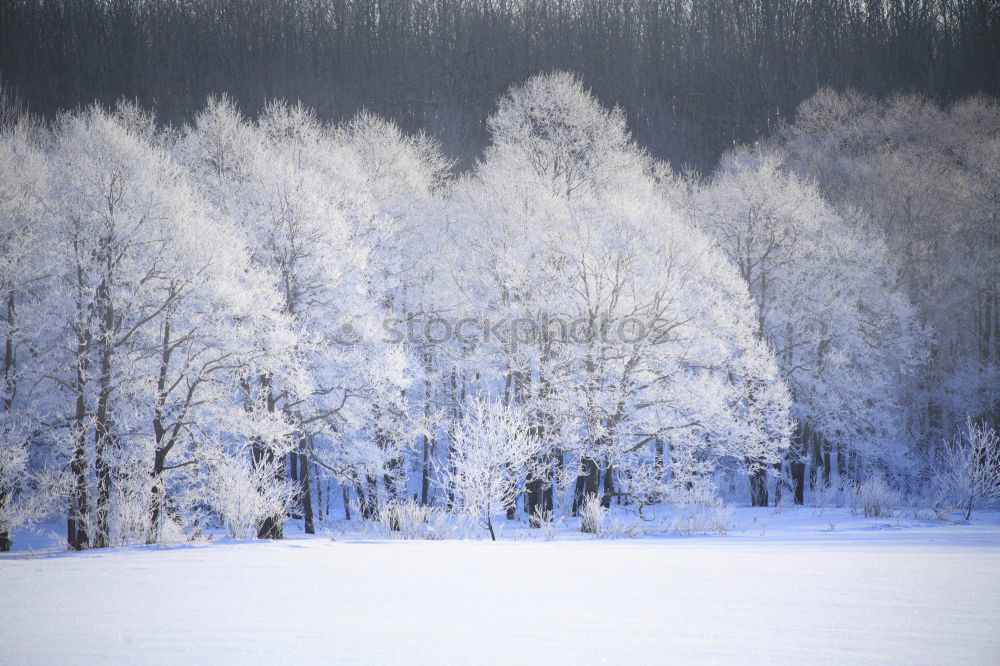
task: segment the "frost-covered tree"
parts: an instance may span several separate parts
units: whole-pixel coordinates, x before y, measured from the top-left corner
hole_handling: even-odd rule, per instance
[[[160,144],[151,117],[134,107],[123,104],[112,114],[96,106],[62,117],[55,127],[52,150],[52,170],[46,201],[52,225],[48,230],[57,284],[46,303],[54,322],[66,332],[49,375],[74,398],[76,412],[69,427],[74,473],[78,480],[69,532],[70,545],[77,548],[87,546],[85,437],[93,431],[97,492],[91,544],[98,547],[108,545],[114,465],[126,438],[142,428],[142,394],[146,387],[145,362],[149,357],[149,331],[175,307],[187,284],[208,259],[198,260],[200,220],[196,199],[184,175]]]
[[[586,494],[597,495],[603,482],[605,504],[616,494],[615,477],[619,468],[652,464],[656,445],[699,450],[697,456],[674,456],[671,461],[736,459],[754,471],[772,460],[787,443],[787,396],[767,347],[753,337],[746,287],[726,260],[699,232],[681,223],[657,191],[649,174],[652,164],[628,136],[621,113],[604,110],[577,80],[564,73],[535,77],[512,91],[490,123],[496,139],[475,174],[455,189],[470,217],[461,242],[472,251],[466,268],[471,299],[513,324],[492,358],[506,403],[523,403],[535,416],[534,431],[550,434],[562,453],[573,453],[580,467],[576,483],[577,506]],[[533,514],[538,500],[531,496],[526,510]],[[519,321],[530,329],[518,330]]]
[[[901,272],[901,288],[917,309],[920,322],[932,333],[928,361],[903,386],[913,407],[908,414],[908,429],[919,453],[929,453],[963,423],[967,412],[996,424],[1000,408],[998,372],[1000,365],[1000,316],[997,308],[1000,279],[998,216],[1000,209],[1000,111],[995,100],[979,97],[957,102],[946,110],[924,97],[902,96],[881,100],[850,92],[838,93],[825,88],[801,105],[794,121],[781,135],[789,167],[816,178],[824,194],[832,201],[853,205],[866,212],[883,237]]]
[[[802,502],[806,469],[840,472],[919,484],[945,455],[966,480],[985,454],[970,446],[940,448],[938,436],[966,411],[991,428],[998,403],[997,127],[995,102],[977,98],[944,109],[909,96],[880,103],[851,93],[820,92],[770,145],[731,151],[709,179],[676,175],[633,142],[623,111],[602,106],[575,75],[557,72],[532,77],[504,95],[487,123],[491,142],[474,168],[457,178],[435,142],[366,111],[338,125],[327,125],[303,105],[272,101],[251,119],[226,98],[214,98],[182,129],[162,129],[149,112],[129,103],[68,112],[48,126],[21,119],[0,128],[0,438],[0,547],[9,546],[9,530],[64,504],[71,549],[195,535],[214,519],[232,534],[279,539],[289,516],[311,533],[325,516],[336,483],[347,513],[356,498],[365,520],[409,497],[477,518],[495,536],[494,516],[516,517],[519,501],[532,522],[576,504],[714,502],[720,477],[747,476],[753,504],[767,504],[768,481],[786,465]]]
[[[824,466],[829,479],[830,447],[837,449],[842,471],[848,455],[899,462],[898,456],[905,453],[905,406],[898,386],[920,358],[922,338],[912,308],[899,287],[899,270],[885,244],[859,213],[837,211],[823,199],[815,185],[783,170],[781,154],[743,150],[729,154],[708,186],[687,201],[693,221],[708,233],[737,267],[753,298],[755,335],[771,347],[795,401],[793,415],[798,424],[797,446],[789,462],[794,480],[795,502],[802,503],[806,448],[814,449],[813,461]],[[818,451],[826,446],[825,464]],[[766,493],[759,485],[755,492]]]
[[[433,464],[438,433],[434,417],[438,410],[437,397],[442,368],[448,364],[439,347],[428,340],[408,339],[402,333],[406,326],[443,313],[454,305],[445,256],[446,232],[441,195],[452,163],[442,155],[437,143],[422,133],[412,135],[402,132],[397,125],[365,111],[337,128],[336,141],[351,151],[363,188],[371,197],[375,214],[359,221],[368,248],[370,292],[379,295],[383,330],[379,334],[381,343],[387,343],[398,361],[406,361],[408,399],[401,401],[400,382],[384,381],[372,403],[371,415],[381,450],[377,458],[351,465],[364,512],[377,515],[380,477],[386,499],[395,499],[406,485],[405,448],[413,446],[420,475],[420,500],[423,505],[431,502]]]
[[[970,417],[959,437],[954,442],[945,442],[933,465],[932,489],[935,494],[935,508],[940,511],[956,509],[961,511],[965,520],[969,520],[974,509],[988,504],[1000,498],[1000,439],[996,431],[982,423],[975,423]]]
[[[45,289],[44,237],[40,234],[40,217],[43,211],[43,195],[48,171],[40,146],[40,130],[28,117],[12,117],[9,125],[0,126],[0,294],[3,310],[0,320],[3,359],[0,371],[0,436],[7,448],[0,464],[0,516],[0,549],[10,550],[10,529],[28,518],[23,510],[13,507],[28,477],[26,438],[18,434],[29,419],[30,407],[19,396],[19,384],[26,375],[30,378],[32,359],[30,340],[35,328],[33,306]]]
[[[443,476],[448,491],[454,494],[455,507],[460,512],[480,522],[489,532],[492,540],[497,540],[492,519],[515,500],[521,489],[520,483],[528,466],[537,455],[540,443],[537,437],[529,432],[527,419],[520,409],[505,406],[499,399],[475,396],[466,401],[464,418],[456,426],[452,433],[452,455]]]

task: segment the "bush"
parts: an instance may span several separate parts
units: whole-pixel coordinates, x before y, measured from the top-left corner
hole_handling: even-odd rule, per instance
[[[602,504],[600,498],[594,494],[586,494],[579,509],[579,513],[581,521],[580,531],[584,533],[588,533],[599,535],[601,531],[606,512],[605,508]]]
[[[944,442],[943,451],[936,462],[931,484],[935,510],[939,515],[954,510],[960,510],[966,520],[970,520],[973,509],[1000,498],[1000,440],[995,430],[989,429],[983,424],[977,424],[967,418],[965,430],[956,442]]]
[[[851,507],[854,514],[861,512],[867,517],[889,517],[900,501],[899,493],[892,488],[886,480],[879,476],[872,476],[853,487]]]
[[[842,506],[843,487],[843,481],[838,474],[833,474],[828,482],[824,475],[817,479],[810,493],[810,500],[817,514],[821,515],[824,509],[832,507],[838,507]]]
[[[713,534],[726,535],[732,523],[732,509],[722,505],[717,506],[698,506],[678,507],[671,521],[667,526],[667,532],[681,534]]]
[[[641,519],[636,516],[628,515],[626,516],[610,516],[607,526],[602,529],[598,536],[604,538],[633,538],[641,535],[644,531]]]
[[[294,500],[294,493],[289,483],[280,477],[282,460],[279,455],[273,462],[253,465],[248,454],[230,454],[226,452],[218,452],[209,459],[209,479],[205,487],[207,504],[220,516],[230,537],[241,539],[255,536],[258,525],[269,516],[285,516]]]
[[[436,540],[450,538],[455,534],[455,528],[451,523],[447,513],[437,508],[427,505],[422,505],[412,500],[392,501],[385,504],[380,511],[379,521],[383,529],[389,534],[395,533],[402,539],[410,540],[415,539]]]

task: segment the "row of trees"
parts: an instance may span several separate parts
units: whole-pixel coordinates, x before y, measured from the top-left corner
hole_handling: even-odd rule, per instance
[[[604,108],[574,75],[535,75],[506,93],[488,124],[492,141],[474,170],[456,178],[436,142],[367,113],[331,126],[300,105],[272,102],[250,120],[227,98],[212,98],[188,126],[163,129],[138,105],[92,106],[44,124],[22,116],[0,134],[0,287],[4,298],[0,530],[59,507],[67,511],[67,542],[75,549],[170,537],[221,520],[234,535],[279,538],[289,511],[311,531],[334,486],[369,519],[405,497],[490,521],[495,512],[524,513],[536,527],[548,515],[618,498],[640,506],[680,496],[713,497],[721,480],[747,480],[752,503],[767,506],[774,477],[789,474],[794,501],[803,502],[808,467],[860,479],[877,468],[901,482],[919,482],[940,431],[966,411],[996,418],[996,257],[978,243],[996,237],[997,106],[979,99],[944,113],[920,100],[874,101],[823,93],[804,107],[800,121],[772,146],[733,151],[709,180],[675,172],[635,144],[621,110]],[[891,108],[919,104],[977,153],[977,162],[941,150],[967,188],[949,191],[954,222],[891,229],[882,208],[895,192],[853,189],[812,165],[846,168],[830,151],[851,150],[859,169],[876,157],[834,137],[861,117],[853,108],[834,122],[829,114],[847,99],[885,120]],[[981,265],[948,254],[934,270],[901,251],[960,224],[955,240],[976,232]],[[942,267],[959,273],[932,304],[921,288]],[[981,358],[983,337],[967,338],[969,322],[994,322]],[[875,137],[888,126],[862,123]]]
[[[255,115],[266,98],[300,99],[326,120],[342,120],[367,107],[411,131],[424,129],[440,140],[446,151],[469,167],[489,141],[486,120],[506,88],[536,72],[560,68],[579,72],[605,102],[622,105],[640,142],[659,158],[708,170],[733,143],[750,143],[772,132],[820,87],[855,88],[874,95],[917,91],[945,103],[978,92],[1000,94],[1000,10],[993,0],[560,0],[24,0],[8,0],[0,5],[0,73],[41,113],[50,114],[97,100],[109,105],[122,96],[156,107],[161,117],[175,124],[190,121],[209,94],[227,90],[243,109]]]

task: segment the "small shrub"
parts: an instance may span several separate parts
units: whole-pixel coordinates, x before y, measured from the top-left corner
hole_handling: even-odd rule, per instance
[[[599,535],[603,538],[633,538],[643,534],[643,527],[639,518],[635,516],[611,516],[606,526]]]
[[[974,508],[1000,498],[1000,439],[995,430],[967,419],[965,429],[958,441],[944,443],[943,451],[936,464],[931,483],[935,510],[941,517],[952,511],[960,511],[966,521],[970,519]]]
[[[606,513],[606,509],[602,504],[600,498],[594,494],[587,494],[584,499],[579,509],[579,513],[581,521],[580,527],[580,531],[584,533],[600,534]]]
[[[455,537],[458,526],[455,520],[444,511],[429,505],[422,505],[414,500],[387,502],[381,509],[378,522],[384,535],[393,535],[405,540],[441,540]]]
[[[900,501],[899,493],[894,490],[885,479],[879,476],[871,476],[855,486],[853,490],[851,508],[854,514],[862,513],[866,517],[889,517]]]
[[[667,532],[679,534],[714,534],[723,535],[727,534],[732,523],[732,508],[720,505],[714,506],[679,507],[667,527]]]
[[[551,540],[555,538],[555,529],[553,512],[550,510],[544,510],[540,504],[535,509],[530,518],[531,525],[540,530],[547,540]]]
[[[838,475],[833,475],[828,482],[822,475],[816,482],[811,491],[810,496],[811,503],[815,510],[815,515],[821,515],[826,508],[842,506],[843,482]]]
[[[294,499],[292,486],[280,476],[283,472],[281,458],[277,457],[272,461],[253,464],[249,455],[242,453],[231,454],[224,451],[217,451],[208,456],[209,478],[205,485],[206,503],[222,520],[228,535],[234,538],[243,539],[255,536],[258,525],[269,516],[285,516]]]

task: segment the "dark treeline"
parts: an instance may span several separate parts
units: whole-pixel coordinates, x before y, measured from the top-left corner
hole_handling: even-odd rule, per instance
[[[578,72],[604,103],[622,105],[639,141],[659,157],[707,170],[733,142],[748,143],[768,133],[820,87],[851,88],[879,96],[897,92],[922,92],[944,103],[977,92],[1000,94],[1000,2],[993,0],[4,0],[0,5],[0,75],[37,112],[47,115],[96,100],[109,103],[123,96],[157,108],[161,120],[177,124],[188,120],[212,92],[228,92],[248,113],[255,113],[268,98],[300,99],[325,118],[341,119],[364,107],[394,119],[407,129],[426,129],[466,166],[486,142],[484,121],[507,86],[539,71],[561,68]]]

